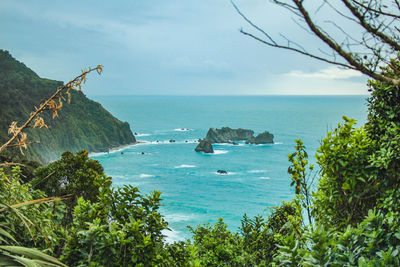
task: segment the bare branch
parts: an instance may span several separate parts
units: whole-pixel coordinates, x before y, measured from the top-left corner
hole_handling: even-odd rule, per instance
[[[375,9],[369,6],[367,6],[360,2],[361,1],[352,0],[352,2],[365,9],[374,13],[382,15],[396,18],[400,18],[400,15],[398,15],[391,13],[380,10]],[[398,6],[400,9],[399,3],[400,2],[396,1],[395,2]]]
[[[349,52],[344,51],[340,45],[339,45],[332,39],[323,34],[323,32],[315,25],[310,16],[303,6],[303,0],[292,0],[296,5],[303,16],[307,24],[311,30],[318,37],[326,44],[334,50],[343,58],[354,68],[371,77],[378,80],[392,84],[396,85],[400,85],[400,80],[387,77],[381,74],[373,72],[361,63],[357,61],[355,57]],[[343,0],[341,1],[347,1]]]
[[[365,17],[366,16],[362,14],[347,0],[342,0],[346,7],[351,11],[354,16],[358,18],[360,25],[373,35],[377,36],[384,42],[388,44],[395,50],[400,51],[400,46],[397,42],[393,40],[388,36],[383,33],[383,32],[379,31],[379,27],[377,28],[374,27],[366,21]]]
[[[269,46],[273,47],[280,48],[293,51],[307,56],[324,62],[331,64],[337,65],[351,69],[357,70],[355,68],[350,65],[349,65],[342,63],[329,60],[325,58],[314,55],[295,48],[281,45],[275,45],[264,40],[250,33],[240,30],[241,33],[248,36]]]
[[[69,100],[71,96],[69,90],[81,90],[81,84],[86,82],[86,75],[95,70],[101,75],[103,66],[99,65],[95,68],[90,68],[86,71],[82,71],[82,74],[73,79],[63,86],[58,87],[56,91],[52,96],[42,103],[40,105],[30,116],[26,122],[20,127],[18,127],[16,122],[13,122],[8,132],[14,134],[9,140],[0,147],[0,153],[6,148],[10,146],[13,142],[17,140],[18,142],[16,146],[26,148],[26,134],[22,132],[24,131],[35,118],[39,118],[38,115],[44,111],[48,109],[53,111],[53,118],[58,115],[58,111],[62,106],[62,100],[63,95],[67,95]],[[58,98],[59,104],[54,100]],[[38,123],[40,124],[43,122],[39,121]],[[41,127],[40,125],[37,127]]]

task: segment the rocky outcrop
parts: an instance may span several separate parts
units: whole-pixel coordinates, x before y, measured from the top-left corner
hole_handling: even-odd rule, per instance
[[[252,139],[248,141],[248,143],[255,144],[264,144],[273,143],[273,138],[274,138],[273,134],[272,134],[267,131],[266,131],[262,133],[261,133]]]
[[[205,140],[200,140],[199,143],[195,149],[196,152],[213,153],[214,153],[214,151],[212,145],[209,141]]]
[[[229,127],[221,127],[223,128],[219,129],[210,128],[206,136],[205,140],[209,141],[211,143],[231,143],[232,141],[236,141],[249,140],[253,138],[254,138],[254,131],[240,128],[238,129],[232,129]]]
[[[261,133],[254,137],[254,130],[243,129],[239,128],[240,129],[233,129],[229,127],[223,127],[220,129],[210,128],[204,140],[212,144],[215,143],[225,143],[238,144],[233,141],[244,141],[248,144],[262,144],[273,143],[273,138],[274,138],[273,134],[272,134],[267,131]]]

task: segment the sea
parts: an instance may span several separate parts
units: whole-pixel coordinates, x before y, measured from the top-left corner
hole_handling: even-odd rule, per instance
[[[130,185],[137,186],[143,194],[149,194],[155,190],[162,192],[162,205],[160,210],[169,224],[170,231],[164,231],[168,242],[190,238],[191,234],[187,226],[193,226],[216,223],[218,218],[222,218],[230,230],[237,232],[244,214],[250,217],[258,215],[268,216],[270,208],[294,198],[294,190],[290,185],[291,179],[287,172],[289,164],[287,156],[294,151],[295,139],[302,139],[306,147],[311,163],[315,163],[315,154],[323,138],[342,121],[342,115],[358,120],[358,127],[366,123],[367,107],[366,96],[91,96],[120,120],[128,122],[138,141],[143,143],[104,153],[91,154],[91,158],[98,160],[104,167],[106,174],[111,176],[115,187]],[[251,129],[257,134],[267,130],[274,135],[274,144],[256,145],[240,143],[236,145],[226,144],[213,144],[215,154],[206,154],[194,151],[199,138],[204,138],[209,128],[219,128],[224,127]],[[228,174],[218,174],[217,170],[225,170]],[[318,180],[318,168],[313,174]]]

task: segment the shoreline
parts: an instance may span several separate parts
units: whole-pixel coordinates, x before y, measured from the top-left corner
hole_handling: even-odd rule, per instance
[[[89,157],[94,156],[106,154],[118,152],[120,152],[126,149],[135,145],[146,143],[147,142],[140,141],[136,141],[136,142],[128,144],[121,145],[108,148],[108,151],[93,151],[89,152]]]

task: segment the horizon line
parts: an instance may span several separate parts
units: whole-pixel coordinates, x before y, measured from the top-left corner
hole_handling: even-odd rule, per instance
[[[93,93],[87,94],[85,92],[85,95],[94,96],[195,96],[200,97],[204,96],[213,97],[236,96],[234,97],[249,96],[259,97],[272,96],[283,96],[287,97],[294,96],[370,96],[370,94],[220,94],[216,95],[212,94],[91,94]]]

